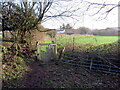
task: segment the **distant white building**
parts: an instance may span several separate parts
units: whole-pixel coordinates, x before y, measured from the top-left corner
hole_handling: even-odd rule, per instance
[[[56,29],[56,32],[59,33],[64,33],[66,31],[63,29]]]

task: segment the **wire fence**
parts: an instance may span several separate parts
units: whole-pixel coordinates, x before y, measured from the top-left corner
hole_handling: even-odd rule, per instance
[[[107,73],[118,75],[120,75],[119,72],[120,74],[120,62],[119,58],[117,54],[109,54],[95,53],[81,52],[77,52],[73,51],[75,52],[70,51],[66,51],[62,56],[61,63],[67,64],[71,65],[84,67],[91,70],[92,71],[102,72]]]

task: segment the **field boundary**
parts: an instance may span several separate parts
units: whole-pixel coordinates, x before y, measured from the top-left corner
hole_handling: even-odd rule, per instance
[[[110,54],[94,53],[87,53],[83,52],[85,53],[79,52],[77,52],[73,51],[75,52],[70,51],[66,51],[62,56],[62,58],[60,62],[64,64],[67,64],[77,66],[83,67],[88,69],[92,71],[102,72],[116,75],[120,75],[119,72],[120,74],[120,61],[117,54]],[[114,56],[116,58],[113,58]],[[113,57],[111,57],[112,55]]]

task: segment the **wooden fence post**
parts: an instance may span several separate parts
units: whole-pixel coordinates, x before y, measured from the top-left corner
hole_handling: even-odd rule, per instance
[[[52,41],[52,46],[51,44],[53,52],[53,56],[56,61],[57,57],[57,48],[56,39],[56,37],[54,41]]]
[[[40,60],[41,60],[40,50],[40,46],[38,42],[37,45],[37,59]]]
[[[93,63],[91,58],[90,69],[91,70],[92,69],[92,65]]]
[[[54,56],[55,61],[57,58],[57,45],[56,44],[52,46],[54,46],[54,52],[53,50]]]
[[[75,37],[73,37],[73,53],[74,51],[74,47]]]

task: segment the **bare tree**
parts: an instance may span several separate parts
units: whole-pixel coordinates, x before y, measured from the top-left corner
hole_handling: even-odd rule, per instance
[[[16,41],[20,41],[23,40],[26,33],[27,32],[31,33],[29,32],[35,28],[42,32],[46,32],[44,31],[39,30],[38,24],[42,24],[40,23],[43,22],[52,18],[59,18],[64,20],[65,17],[69,17],[75,19],[74,15],[78,17],[80,15],[76,15],[75,12],[81,10],[82,8],[83,7],[78,7],[74,8],[75,6],[69,4],[69,9],[68,7],[63,11],[60,10],[61,7],[57,7],[59,8],[57,9],[51,6],[57,5],[54,7],[61,6],[60,4],[62,4],[59,2],[63,0],[58,1],[50,0],[42,0],[42,2],[19,2],[21,3],[5,2],[7,3],[3,2],[1,3],[2,9],[1,13],[2,17],[2,31],[7,30],[9,30],[11,33],[16,39]],[[119,4],[106,4],[105,2],[101,4],[102,3],[93,3],[88,1],[82,0],[80,0],[79,3],[80,4],[84,2],[87,3],[86,6],[87,7],[86,11],[90,9],[93,6],[99,6],[99,10],[94,14],[97,14],[103,9],[110,6],[109,10],[105,11],[107,15],[115,8],[120,6]],[[52,12],[50,9],[56,10]],[[57,13],[54,12],[56,11]],[[48,31],[47,29],[46,31]]]
[[[82,27],[78,28],[80,34],[92,34],[90,29],[86,27]]]
[[[2,7],[1,16],[2,14],[1,20],[2,18],[2,31],[4,32],[5,30],[9,30],[9,32],[13,35],[14,39],[14,42],[12,46],[14,45],[15,46],[17,50],[21,48],[23,45],[20,43],[27,43],[26,39],[25,41],[26,35],[27,33],[31,33],[31,29],[32,30],[38,29],[38,25],[42,23],[41,22],[43,18],[45,13],[48,11],[52,4],[52,0],[46,0],[43,2],[22,2],[18,3],[8,2],[3,2],[1,3]]]
[[[7,3],[3,2],[1,3],[2,9],[1,13],[2,17],[2,31],[9,30],[14,37],[16,38],[20,38],[20,40],[23,40],[25,33],[28,32],[30,33],[31,30],[36,29],[37,29],[42,32],[45,32],[45,31],[39,30],[38,24],[40,24],[48,19],[59,17],[62,19],[64,18],[62,17],[69,17],[74,18],[71,16],[75,16],[72,14],[77,10],[79,10],[75,8],[74,10],[70,10],[72,7],[61,12],[60,11],[60,7],[58,13],[59,14],[52,14],[52,13],[49,9],[54,7],[51,7],[53,3],[54,4],[58,5],[59,3],[58,1],[50,0],[43,0],[40,2],[19,2],[21,3],[5,2]],[[47,13],[48,13],[48,10],[51,14],[46,14]],[[55,8],[53,9],[57,11]],[[48,30],[46,30],[47,33]]]
[[[92,10],[97,8],[96,12],[95,12],[91,15],[89,16],[94,16],[101,13],[101,14],[98,19],[102,19],[100,20],[106,19],[109,14],[112,13],[113,10],[119,7],[120,7],[120,6],[119,2],[118,4],[108,3],[107,4],[105,0],[103,3],[97,3],[84,0],[82,0],[86,3],[87,7],[86,5],[86,11],[89,11],[91,8]],[[103,17],[103,18],[100,17],[104,16]]]

